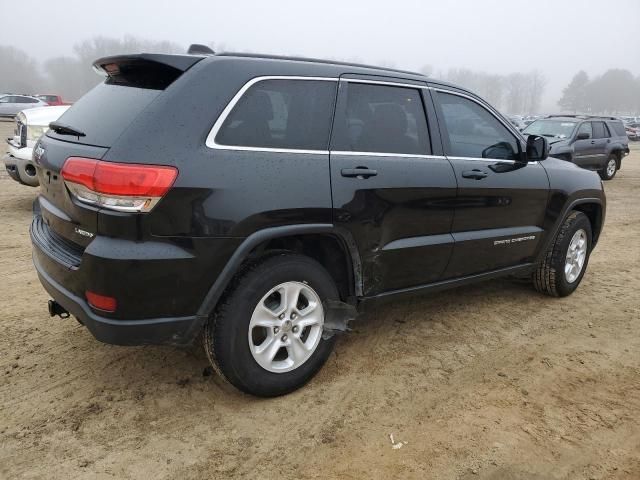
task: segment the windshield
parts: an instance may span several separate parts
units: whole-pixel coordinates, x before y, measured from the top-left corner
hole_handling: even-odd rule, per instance
[[[536,120],[524,129],[523,133],[529,135],[538,135],[547,137],[562,138],[566,138],[570,137],[577,124],[577,122],[544,119],[546,120]]]

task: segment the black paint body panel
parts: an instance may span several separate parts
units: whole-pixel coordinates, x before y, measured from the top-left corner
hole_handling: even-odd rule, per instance
[[[80,261],[73,269],[58,262],[43,242],[33,241],[34,263],[49,294],[85,323],[99,339],[112,343],[188,343],[193,338],[244,259],[262,242],[289,235],[331,235],[338,238],[348,253],[356,300],[362,302],[373,298],[443,288],[528,268],[536,263],[569,209],[581,202],[597,205],[601,213],[595,231],[599,233],[606,205],[598,175],[552,158],[540,163],[517,162],[491,171],[492,163],[448,158],[441,139],[442,130],[429,89],[421,90],[430,132],[430,153],[423,156],[381,155],[347,155],[336,152],[284,152],[210,148],[204,143],[212,127],[233,96],[247,81],[259,76],[355,77],[439,87],[474,94],[445,84],[428,83],[423,76],[357,66],[249,57],[213,56],[194,63],[138,115],[110,147],[98,147],[46,136],[39,142],[44,151],[37,168],[42,192],[35,206],[35,217],[66,242],[72,242]],[[59,174],[66,157],[77,155],[117,162],[175,166],[180,172],[173,187],[149,214],[131,214],[97,209],[72,200]],[[112,313],[94,311],[84,299],[86,289],[118,298],[118,309]],[[342,176],[340,171],[362,166],[377,170],[378,175],[366,179]],[[483,180],[465,180],[459,173],[471,167],[485,169],[491,174]],[[522,236],[534,236],[535,240],[493,243]],[[90,238],[77,233],[76,228],[95,235]],[[32,235],[42,235],[41,223]]]

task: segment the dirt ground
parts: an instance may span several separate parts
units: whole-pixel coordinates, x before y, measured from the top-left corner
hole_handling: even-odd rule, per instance
[[[531,287],[501,279],[428,297],[389,304],[360,318],[353,333],[341,338],[327,365],[307,387],[283,398],[261,400],[238,393],[208,371],[206,358],[197,351],[158,347],[117,347],[99,343],[74,320],[49,319],[46,309],[47,298],[32,267],[28,229],[36,190],[19,185],[0,173],[0,275],[2,279],[0,365],[0,478],[152,478],[156,479],[271,478],[392,478],[524,480],[573,479],[640,479],[640,148],[635,148],[616,178],[605,185],[609,201],[605,229],[579,290],[567,299],[554,299],[538,295]],[[0,138],[8,137],[12,124],[0,121]]]

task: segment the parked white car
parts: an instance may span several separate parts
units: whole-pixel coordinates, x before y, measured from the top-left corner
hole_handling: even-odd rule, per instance
[[[34,146],[39,138],[47,131],[49,123],[57,120],[70,106],[52,106],[23,110],[16,115],[14,136],[7,139],[9,150],[3,160],[7,171],[14,180],[25,185],[37,187],[39,184],[32,158]]]

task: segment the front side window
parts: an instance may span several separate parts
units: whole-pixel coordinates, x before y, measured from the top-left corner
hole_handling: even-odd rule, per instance
[[[424,108],[419,90],[410,88],[360,83],[348,83],[346,90],[346,104],[343,113],[336,116],[332,149],[338,151],[345,151],[424,155],[430,153],[427,123]]]
[[[580,126],[577,133],[579,135],[582,133],[586,133],[589,135],[588,138],[593,138],[593,131],[591,122],[585,122],[580,125]]]
[[[518,142],[514,135],[489,111],[474,101],[454,94],[438,93],[437,97],[442,111],[447,134],[444,139],[448,141],[450,155],[459,157],[478,158],[511,159],[517,159],[519,152]]]
[[[317,80],[298,80],[277,79],[260,81],[249,88],[236,104],[223,123],[215,139],[216,143],[221,145],[284,149],[317,150],[327,150],[337,86],[337,82]]]

